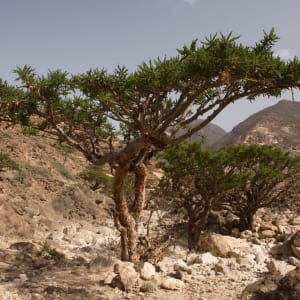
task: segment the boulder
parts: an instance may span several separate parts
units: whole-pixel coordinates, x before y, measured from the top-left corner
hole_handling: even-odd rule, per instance
[[[182,259],[178,259],[176,263],[174,265],[173,269],[176,271],[181,271],[189,273],[191,273],[191,270],[187,265]]]
[[[141,270],[140,275],[141,273],[141,278],[145,280],[150,280],[154,278],[156,274],[156,271],[154,266],[148,262],[145,262]]]
[[[108,272],[105,277],[103,281],[103,283],[107,285],[112,285],[110,284],[114,281],[113,280],[116,276],[117,275],[113,272]]]
[[[163,280],[161,286],[166,289],[171,290],[181,290],[184,286],[184,282],[178,279],[169,277]]]
[[[219,260],[218,259],[218,258],[214,256],[209,252],[205,252],[207,253],[203,253],[198,256],[198,262],[204,265],[208,265],[217,264]]]
[[[125,290],[126,291],[130,291],[135,290],[139,288],[139,275],[136,271],[134,267],[134,264],[130,262],[118,262],[114,267],[114,269],[115,273],[119,275],[120,280],[122,283]]]
[[[241,239],[214,233],[209,233],[207,234],[201,238],[198,244],[198,249],[201,251],[206,251],[211,253],[216,256],[225,257],[229,257],[233,255],[239,255],[240,249],[243,247],[249,247],[246,241]]]
[[[164,257],[161,261],[157,263],[158,268],[159,266],[160,271],[166,274],[167,274],[173,271],[174,270],[174,266],[177,262],[177,259],[168,257]]]
[[[297,232],[289,236],[285,242],[279,245],[274,246],[270,251],[271,254],[276,256],[277,255],[292,256],[290,255],[297,257],[295,258],[300,258],[300,231],[297,231]]]
[[[242,299],[271,300],[275,300],[279,299],[284,300],[296,300],[300,299],[300,268],[297,269],[288,273],[284,276],[275,275],[269,276],[268,275],[263,279],[261,279],[250,285],[246,287],[242,294]]]

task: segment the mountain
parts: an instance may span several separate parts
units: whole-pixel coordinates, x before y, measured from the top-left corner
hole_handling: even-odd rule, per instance
[[[204,147],[210,147],[219,140],[225,135],[226,135],[226,131],[217,125],[212,123],[210,123],[196,133],[191,136],[188,140],[190,142],[197,142],[195,141],[201,142],[203,138]],[[204,120],[197,120],[192,123],[192,127],[196,126],[196,125],[201,123]],[[179,134],[183,134],[183,131],[180,131]]]
[[[225,145],[246,143],[265,144],[269,144],[280,147],[287,150],[299,152],[300,148],[300,102],[281,100],[276,104],[260,111],[254,114],[233,128],[233,130],[225,135],[213,144],[213,148],[217,149]]]

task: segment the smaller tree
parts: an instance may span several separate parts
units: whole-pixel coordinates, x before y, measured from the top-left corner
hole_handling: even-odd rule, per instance
[[[161,156],[162,160],[158,165],[164,170],[165,174],[160,183],[159,188],[160,192],[172,207],[184,207],[188,221],[188,242],[189,248],[195,248],[201,233],[205,228],[210,211],[222,208],[229,209],[240,218],[240,230],[251,229],[253,218],[257,210],[262,207],[268,207],[273,203],[280,200],[283,194],[290,190],[294,182],[293,177],[300,172],[300,157],[293,157],[279,149],[270,146],[248,145],[235,145],[222,148],[215,152],[211,150],[203,150],[200,144],[184,143],[165,150]]]
[[[237,145],[221,149],[220,153],[224,152],[231,153],[230,157],[235,157],[235,160],[229,163],[237,165],[235,172],[245,174],[244,181],[232,191],[230,191],[224,199],[232,209],[233,213],[238,216],[240,220],[239,227],[240,230],[252,229],[253,218],[258,209],[264,207],[269,207],[273,204],[277,203],[282,200],[291,190],[294,193],[297,188],[294,178],[300,174],[300,156],[292,156],[288,153],[269,145]]]
[[[164,170],[165,174],[159,185],[159,191],[164,197],[167,202],[173,207],[185,209],[188,221],[188,245],[190,249],[195,247],[199,239],[201,231],[205,229],[208,217],[211,211],[219,206],[222,200],[222,195],[227,191],[232,189],[238,185],[244,176],[239,174],[234,173],[234,167],[228,164],[229,159],[225,152],[219,153],[214,152],[208,149],[204,150],[199,143],[186,143],[186,142],[165,150],[161,156],[162,160],[158,165]]]

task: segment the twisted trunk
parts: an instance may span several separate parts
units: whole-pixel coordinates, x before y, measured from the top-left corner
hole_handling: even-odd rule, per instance
[[[202,211],[198,213],[197,213],[195,208],[191,207],[189,208],[188,215],[189,218],[188,223],[188,247],[190,250],[196,248],[199,241],[200,236],[201,232],[205,229],[207,223],[208,217],[212,209],[212,201],[205,198],[204,203],[205,203]]]
[[[113,198],[115,203],[114,222],[121,235],[121,259],[125,261],[134,261],[139,259],[137,245],[138,247],[138,229],[141,213],[144,205],[147,173],[147,168],[142,162],[138,163],[133,163],[132,157],[137,156],[140,151],[140,145],[136,145],[138,150],[136,156],[131,152],[127,156],[124,152],[122,164],[115,171],[113,187]],[[134,201],[132,205],[129,204],[125,196],[124,185],[126,178],[130,171],[135,174],[135,192]],[[133,147],[129,150],[132,151]]]

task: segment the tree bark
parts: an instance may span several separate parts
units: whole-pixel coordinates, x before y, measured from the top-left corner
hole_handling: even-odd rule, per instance
[[[211,213],[212,205],[212,201],[210,200],[204,200],[205,204],[204,205],[203,211],[197,215],[196,216],[194,211],[193,210],[196,208],[191,208],[191,210],[193,211],[188,212],[189,217],[188,226],[189,231],[188,232],[188,247],[191,251],[191,249],[195,249],[199,240],[201,232],[202,231],[204,230],[207,223],[208,218],[210,211]]]
[[[147,170],[146,166],[142,163],[141,163],[134,168],[135,178],[135,198],[134,203],[132,209],[132,214],[136,223],[136,227],[137,226],[139,225],[141,213],[144,207],[146,190]],[[137,227],[136,230],[138,229]]]
[[[136,233],[136,225],[134,219],[130,214],[127,201],[124,192],[124,185],[125,179],[129,172],[129,163],[116,169],[113,186],[113,193],[115,205],[114,217],[114,221],[116,226],[120,233],[121,237],[121,259],[127,261],[133,261],[133,255],[135,252],[137,236]]]
[[[146,166],[142,163],[136,166],[134,166],[133,171],[135,175],[135,197],[133,205],[129,207],[124,191],[124,185],[126,177],[129,174],[131,167],[129,162],[125,166],[121,166],[116,169],[113,186],[113,193],[115,205],[114,220],[115,224],[121,235],[121,259],[125,261],[134,261],[139,259],[138,254],[138,227],[142,210],[145,202],[145,195],[147,172]]]

